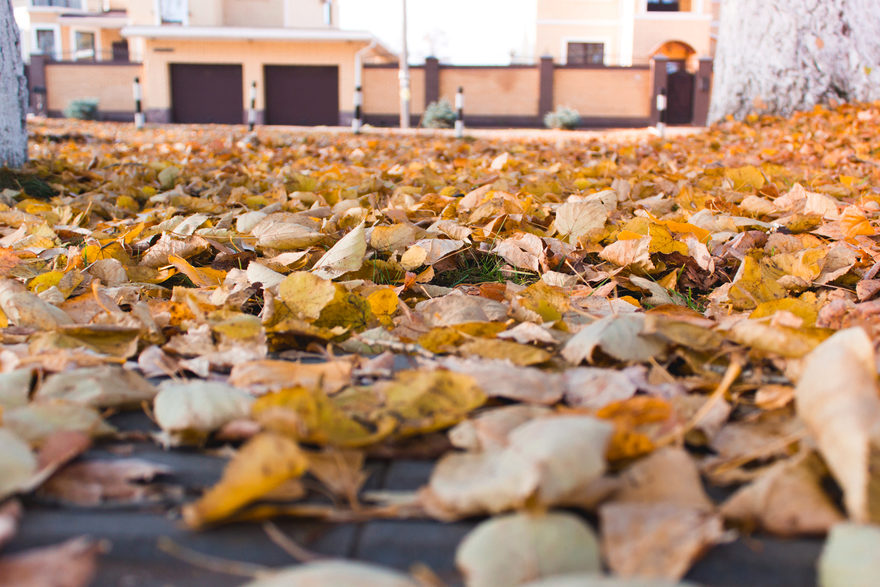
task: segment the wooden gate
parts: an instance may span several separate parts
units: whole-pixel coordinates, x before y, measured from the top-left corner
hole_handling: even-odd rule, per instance
[[[314,66],[266,65],[264,69],[265,99],[265,124],[282,125],[339,125],[339,81],[338,66]]]
[[[667,123],[673,125],[690,124],[693,120],[693,107],[694,85],[695,76],[682,69],[669,74],[667,80],[668,93],[667,116]]]
[[[230,64],[184,64],[176,63],[170,65],[172,113],[172,123],[208,123],[239,124],[243,122],[243,103],[242,66]]]

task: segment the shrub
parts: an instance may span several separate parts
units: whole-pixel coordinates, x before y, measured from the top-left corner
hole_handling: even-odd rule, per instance
[[[577,127],[580,122],[580,116],[578,112],[571,108],[560,106],[555,110],[546,113],[544,117],[544,123],[546,127],[554,129],[562,129],[571,130]]]
[[[427,106],[423,115],[421,125],[426,128],[451,128],[454,124],[456,115],[452,107],[447,100],[442,99],[438,101],[432,102]]]
[[[84,98],[71,101],[64,111],[64,117],[82,120],[97,120],[99,100],[95,98]]]

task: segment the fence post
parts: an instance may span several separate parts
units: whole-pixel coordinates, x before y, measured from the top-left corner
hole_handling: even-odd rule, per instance
[[[354,117],[352,120],[352,129],[355,134],[360,134],[361,128],[363,124],[363,112],[362,112],[363,96],[362,85],[357,85],[354,94]]]
[[[666,88],[661,88],[656,97],[656,108],[658,112],[658,120],[656,126],[658,134],[661,138],[665,138],[665,134],[667,115],[667,101]]]
[[[135,103],[134,123],[136,129],[140,130],[144,128],[145,122],[145,118],[142,107],[142,90],[139,77],[135,77],[133,84],[133,95]]]
[[[455,103],[456,112],[455,125],[455,137],[459,139],[463,137],[464,127],[463,112],[464,98],[463,87],[460,86],[456,92]]]
[[[253,132],[256,121],[256,114],[257,82],[253,81],[251,85],[249,99],[248,122],[248,130]]]
[[[701,57],[699,60],[699,67],[695,81],[694,104],[693,124],[697,126],[705,126],[707,121],[711,90],[711,84],[713,68],[713,60],[709,57]]]

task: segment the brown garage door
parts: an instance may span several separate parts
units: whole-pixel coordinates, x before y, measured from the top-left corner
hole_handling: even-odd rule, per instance
[[[265,116],[267,124],[285,125],[339,125],[338,80],[338,66],[284,66],[266,65],[264,69],[266,112]]]
[[[241,124],[243,120],[243,104],[242,69],[241,65],[224,64],[170,64],[172,111],[172,121],[178,123],[210,123]]]

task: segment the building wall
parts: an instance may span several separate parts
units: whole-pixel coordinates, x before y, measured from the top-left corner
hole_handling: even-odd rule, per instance
[[[365,67],[363,71],[363,94],[364,101],[363,108],[365,113],[396,115],[400,110],[400,102],[398,69],[394,67]],[[420,115],[424,112],[425,80],[424,69],[411,67],[410,72],[411,99],[410,104],[410,110],[413,115]]]
[[[710,56],[710,37],[711,15],[692,15],[671,13],[670,17],[660,17],[653,13],[636,18],[634,29],[634,41],[633,52],[636,59],[646,60],[666,41],[682,41],[690,45],[696,52],[697,56]]]
[[[145,44],[146,57],[144,61],[144,109],[167,110],[171,108],[169,63],[202,63],[241,64],[243,68],[243,94],[247,100],[249,86],[255,80],[258,85],[256,110],[264,110],[263,81],[263,65],[337,65],[339,69],[339,103],[341,112],[351,112],[353,108],[354,74],[354,54],[367,43],[359,42],[331,42],[243,41],[177,40],[166,39],[162,40],[147,40]]]
[[[581,68],[567,67],[554,70],[554,107],[565,106],[577,110],[582,117],[588,118],[599,117],[622,118],[646,118],[650,115],[651,103],[651,74],[649,68]]]
[[[223,12],[223,23],[227,26],[258,27],[278,27],[283,26],[284,18],[284,0],[222,0]]]
[[[463,87],[464,91],[466,112],[470,115],[522,116],[533,116],[537,114],[540,88],[539,72],[537,67],[440,67],[439,94],[453,105],[457,87]]]
[[[132,85],[134,78],[140,74],[141,68],[140,64],[111,65],[84,63],[48,63],[45,68],[47,96],[47,105],[50,112],[62,112],[72,100],[87,98],[97,98],[99,102],[99,111],[113,113],[125,113],[134,111],[134,103]]]

